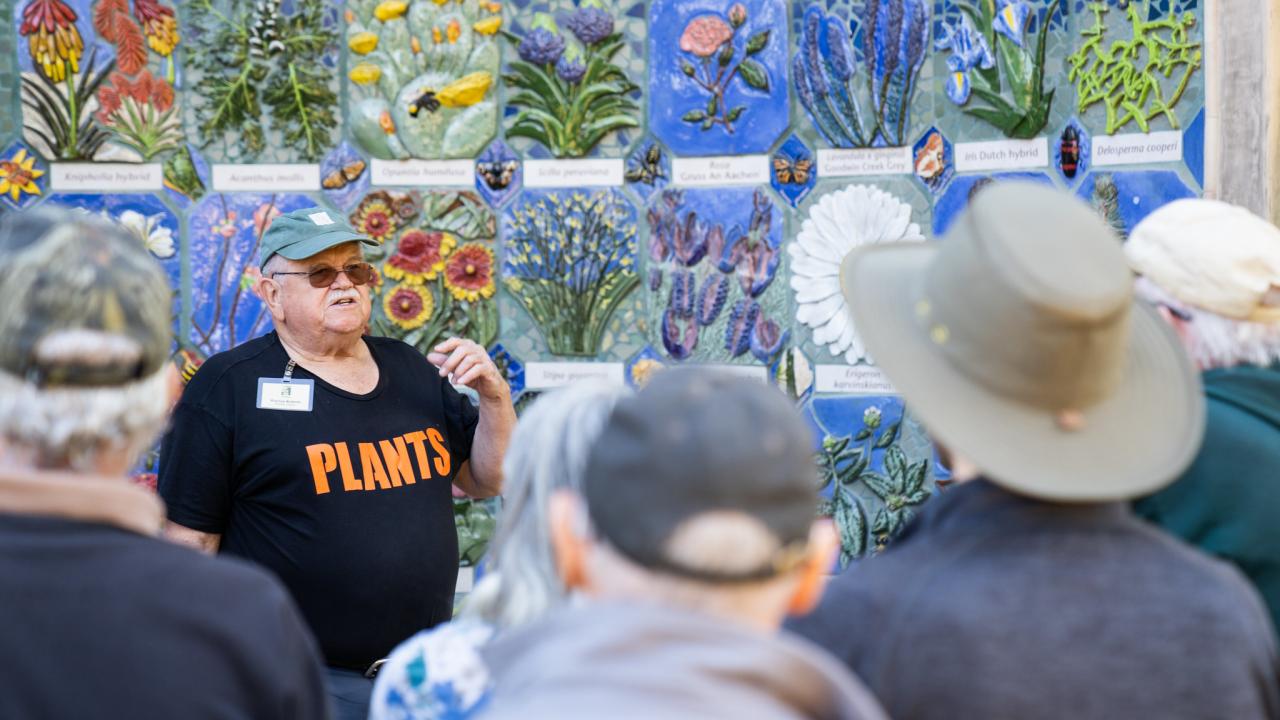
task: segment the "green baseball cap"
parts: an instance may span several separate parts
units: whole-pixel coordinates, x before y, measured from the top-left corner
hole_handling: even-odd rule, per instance
[[[272,256],[277,254],[292,260],[303,260],[340,244],[356,241],[375,247],[379,243],[357,232],[338,214],[320,207],[310,207],[293,211],[276,217],[263,236],[259,252],[259,267],[264,267]]]

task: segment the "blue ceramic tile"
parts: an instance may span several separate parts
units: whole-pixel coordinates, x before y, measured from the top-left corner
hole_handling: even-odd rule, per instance
[[[513,397],[518,395],[525,389],[525,371],[524,364],[508,351],[501,343],[492,346],[489,350],[489,355],[502,372],[508,383]]]
[[[629,186],[639,194],[644,202],[648,202],[654,192],[667,188],[671,172],[669,154],[658,141],[650,137],[632,152],[626,162],[626,180]]]
[[[304,195],[264,194],[219,194],[207,195],[193,210],[189,222],[191,293],[190,332],[188,339],[198,352],[205,356],[226,350],[269,331],[273,326],[269,311],[251,289],[258,274],[258,250],[262,235],[273,219],[280,214],[315,205],[315,201]]]
[[[967,207],[974,194],[984,186],[993,182],[1010,181],[1029,181],[1053,185],[1051,179],[1043,173],[1031,172],[1010,172],[991,175],[966,175],[956,177],[934,206],[933,233],[935,238],[943,238],[958,214]]]
[[[1078,196],[1090,202],[1119,234],[1126,237],[1140,221],[1156,209],[1175,200],[1195,197],[1196,193],[1189,188],[1175,172],[1166,170],[1142,170],[1109,172],[1095,171],[1086,178],[1077,192]]]
[[[341,145],[328,155],[321,163],[322,190],[327,201],[336,208],[347,212],[354,202],[367,191],[370,185],[370,173],[368,161],[348,143],[344,141]]]
[[[771,169],[771,185],[780,194],[794,207],[811,191],[816,183],[817,170],[815,157],[808,147],[796,136],[792,134],[774,154]]]
[[[210,171],[207,163],[198,149],[193,143],[187,142],[165,161],[164,184],[167,197],[178,207],[184,209],[203,198],[210,186]]]
[[[0,196],[4,203],[18,209],[26,208],[36,203],[46,191],[48,186],[48,167],[43,160],[22,143],[14,142],[7,147],[0,158]]]
[[[1204,148],[1205,140],[1205,110],[1201,109],[1194,120],[1187,128],[1184,134],[1183,157],[1184,162],[1199,186],[1204,188],[1205,156]]]
[[[494,208],[506,203],[508,199],[518,192],[522,183],[522,167],[515,153],[502,140],[495,140],[478,158],[476,164],[476,188]]]
[[[782,0],[654,0],[649,10],[650,97],[659,100],[649,102],[649,127],[675,154],[685,156],[765,153],[788,125],[789,70],[787,60],[786,3]],[[722,73],[721,59],[728,59]]]
[[[913,163],[915,177],[932,193],[936,195],[944,190],[954,175],[954,153],[952,143],[936,128],[930,128],[913,146]]]
[[[652,378],[653,374],[660,371],[665,367],[665,363],[659,353],[650,346],[646,346],[626,363],[626,381],[633,388],[641,388]]]
[[[1074,186],[1086,175],[1091,164],[1091,136],[1078,119],[1072,118],[1061,132],[1052,147],[1053,165],[1068,186]]]
[[[813,434],[815,454],[822,484],[820,492],[820,513],[833,518],[841,539],[841,566],[879,551],[908,523],[918,505],[927,501],[934,493],[934,449],[914,423],[907,420],[900,398],[890,396],[840,396],[815,398],[807,406],[804,414]]]
[[[179,314],[182,264],[181,225],[177,215],[156,196],[141,194],[56,194],[50,196],[50,202],[102,216],[118,224],[150,251],[163,267],[173,292],[172,311],[176,325]]]
[[[809,121],[828,145],[845,148],[907,145],[916,130],[912,125],[913,106],[930,44],[932,0],[902,0],[852,8],[848,12],[816,3],[806,6],[796,4],[796,13],[800,14],[796,36],[797,49],[791,60],[792,78],[795,94]]]

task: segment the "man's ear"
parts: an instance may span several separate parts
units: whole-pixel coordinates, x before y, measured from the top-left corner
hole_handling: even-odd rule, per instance
[[[788,614],[795,616],[805,615],[814,609],[820,600],[825,586],[827,576],[835,561],[839,546],[839,536],[832,522],[828,520],[821,520],[811,526],[808,554],[805,562],[799,570],[800,578],[793,592],[788,605]]]
[[[278,282],[273,279],[258,273],[253,288],[254,292],[268,307],[273,313],[273,315],[278,313],[280,304],[280,298],[281,288]]]
[[[548,500],[548,515],[552,546],[558,572],[566,588],[570,590],[581,590],[587,588],[589,581],[586,564],[589,541],[585,536],[584,527],[585,509],[580,498],[570,490],[559,489]]]

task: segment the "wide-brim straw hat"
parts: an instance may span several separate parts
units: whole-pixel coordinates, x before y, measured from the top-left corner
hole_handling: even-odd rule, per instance
[[[857,329],[882,370],[935,438],[976,465],[986,478],[1017,493],[1053,501],[1090,502],[1122,500],[1149,494],[1173,481],[1193,458],[1202,439],[1205,409],[1199,378],[1174,333],[1153,309],[1133,299],[1133,283],[1120,242],[1094,211],[1070,195],[1034,183],[998,183],[978,194],[947,237],[937,242],[881,244],[859,248],[845,258],[840,279]]]

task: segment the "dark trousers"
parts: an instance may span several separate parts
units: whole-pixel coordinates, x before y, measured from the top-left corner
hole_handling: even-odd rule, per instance
[[[326,667],[326,685],[333,711],[333,720],[367,720],[374,681],[365,677],[359,671],[330,667]]]

